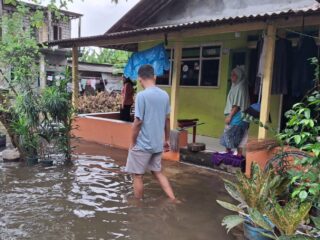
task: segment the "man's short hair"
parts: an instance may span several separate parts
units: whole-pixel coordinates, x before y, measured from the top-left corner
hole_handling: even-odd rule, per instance
[[[138,76],[143,79],[153,79],[155,75],[154,69],[152,65],[148,64],[144,64],[146,65],[142,65],[139,69],[138,72]]]

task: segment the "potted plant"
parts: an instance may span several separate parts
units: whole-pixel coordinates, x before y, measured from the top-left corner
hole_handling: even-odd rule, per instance
[[[284,192],[287,187],[288,183],[285,178],[275,174],[275,172],[271,170],[267,172],[261,170],[258,165],[254,164],[252,168],[252,174],[251,178],[247,178],[242,172],[237,173],[237,182],[232,182],[224,179],[226,191],[240,204],[236,205],[218,200],[218,204],[227,209],[239,213],[235,215],[228,216],[223,219],[222,225],[226,227],[229,231],[234,227],[240,224],[243,224],[245,237],[250,240],[265,240],[271,238],[267,236],[273,235],[273,224],[268,219],[266,215],[260,214],[261,211],[263,214],[268,205],[269,198],[273,196],[278,196]],[[263,224],[264,228],[261,227]]]
[[[226,189],[230,196],[240,204],[237,205],[217,200],[218,204],[227,209],[238,213],[235,215],[226,216],[223,220],[222,225],[226,227],[228,231],[240,224],[243,224],[244,234],[247,240],[258,240],[277,239],[281,240],[298,239],[317,239],[319,235],[319,223],[320,219],[315,217],[311,218],[312,224],[305,224],[310,223],[309,219],[309,215],[312,205],[311,201],[300,202],[299,200],[291,197],[294,190],[289,191],[289,186],[290,182],[286,175],[279,176],[272,168],[267,171],[260,170],[259,166],[255,164],[252,170],[252,175],[249,179],[242,173],[237,173],[237,182],[232,182],[228,180],[224,180]]]
[[[30,125],[28,120],[28,118],[22,115],[14,121],[11,126],[14,130],[19,136],[19,141],[23,155],[22,153],[21,157],[24,161],[25,160],[27,165],[32,166],[38,163],[38,152],[37,152],[39,144],[39,139],[37,134]]]
[[[6,146],[6,135],[5,134],[0,132],[0,148],[5,148]]]

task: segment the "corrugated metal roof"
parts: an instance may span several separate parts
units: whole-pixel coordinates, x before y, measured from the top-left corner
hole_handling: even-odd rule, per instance
[[[186,26],[199,23],[243,19],[265,17],[269,17],[283,14],[305,12],[318,10],[320,8],[320,4],[315,1],[317,0],[182,0],[142,0],[134,7],[112,27],[107,32],[107,34],[117,32],[139,29],[147,29],[157,27],[163,27],[163,28],[175,26]]]
[[[231,16],[224,15],[218,16],[214,16],[210,19],[197,20],[193,21],[188,21],[185,18],[186,21],[179,23],[168,23],[164,25],[158,24],[152,26],[144,27],[126,31],[114,32],[109,32],[103,35],[99,35],[95,36],[61,40],[49,42],[49,46],[59,45],[62,46],[70,46],[71,43],[75,44],[88,41],[95,41],[111,39],[115,39],[123,37],[132,36],[139,34],[146,33],[154,33],[166,31],[166,32],[179,30],[183,29],[210,26],[215,26],[220,24],[248,22],[250,21],[271,19],[284,16],[297,15],[304,15],[311,14],[320,13],[320,3],[318,3],[314,0],[302,0],[298,5],[296,4],[290,5],[291,7],[286,6],[286,8],[279,9],[279,8],[271,10],[264,12],[256,12],[252,10],[249,6],[250,10],[245,12],[248,14],[236,15],[229,15]],[[255,0],[246,0],[249,1],[257,1]],[[115,25],[112,29],[116,29]],[[268,0],[271,1],[276,1],[274,0]],[[147,1],[149,0],[142,0]]]
[[[183,1],[175,0],[165,8],[158,12],[155,18],[149,19],[150,25],[156,25],[160,26],[167,25],[174,25],[194,22],[213,21],[238,19],[245,18],[266,17],[274,15],[284,14],[286,13],[305,12],[318,9],[320,5],[314,0],[237,0],[189,0]]]
[[[82,62],[80,62],[78,63],[79,71],[95,72],[108,73],[112,73],[114,72],[114,68],[113,65],[107,64],[98,64]],[[67,64],[70,67],[72,67],[72,62],[69,60]]]

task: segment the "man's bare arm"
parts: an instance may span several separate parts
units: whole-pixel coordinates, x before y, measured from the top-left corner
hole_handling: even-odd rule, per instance
[[[135,119],[133,123],[132,130],[131,146],[131,148],[135,146],[136,144],[137,138],[141,129],[142,123],[142,121],[140,119],[136,118]]]
[[[170,117],[168,116],[166,117],[165,126],[165,137],[164,150],[165,152],[170,150],[169,137],[170,139]]]
[[[170,117],[168,116],[166,117],[165,128],[165,140],[166,142],[169,141],[170,135]]]

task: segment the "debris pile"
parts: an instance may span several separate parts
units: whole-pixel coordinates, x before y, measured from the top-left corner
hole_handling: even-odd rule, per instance
[[[114,92],[110,93],[106,92],[100,92],[93,96],[81,96],[79,99],[78,109],[78,113],[82,114],[87,113],[97,113],[112,112],[116,112],[120,111],[121,97],[120,93]]]

